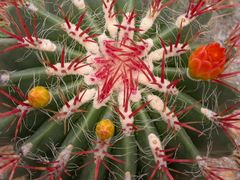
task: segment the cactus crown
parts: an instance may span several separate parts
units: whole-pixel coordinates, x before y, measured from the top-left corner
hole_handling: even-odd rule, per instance
[[[14,147],[11,152],[4,153],[2,149],[8,147],[5,142],[0,150],[0,175],[12,179],[23,174],[29,178],[56,179],[153,179],[158,178],[178,179],[195,176],[194,172],[201,171],[196,175],[210,179],[237,178],[239,169],[238,157],[240,137],[239,89],[225,80],[234,76],[239,76],[239,71],[226,71],[227,67],[234,63],[239,55],[239,25],[233,28],[224,43],[218,42],[201,43],[198,39],[203,37],[210,23],[217,13],[228,13],[240,4],[223,0],[212,1],[200,0],[177,0],[152,0],[148,1],[134,0],[104,0],[100,1],[84,0],[60,0],[56,2],[49,0],[26,0],[12,1],[6,0],[1,2],[0,47],[0,65],[5,68],[0,71],[0,136],[12,140]],[[225,157],[209,157],[223,149],[227,152],[235,152]],[[17,142],[18,138],[23,140]]]

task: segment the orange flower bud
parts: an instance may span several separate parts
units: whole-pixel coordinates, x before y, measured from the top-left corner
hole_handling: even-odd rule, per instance
[[[204,45],[199,47],[193,52],[189,58],[188,65],[188,72],[191,78],[195,79],[204,80],[210,80],[215,78],[224,71],[225,66],[227,58],[225,48],[221,47],[219,43],[210,43],[212,44]]]
[[[44,87],[40,86],[37,86],[35,87],[28,92],[28,100],[30,105],[35,108],[42,108],[48,105],[50,102],[52,98],[52,96],[50,92]]]
[[[96,127],[96,135],[97,135],[99,139],[104,140],[111,138],[114,135],[115,127],[112,121],[108,119],[103,119],[99,122],[98,123]]]

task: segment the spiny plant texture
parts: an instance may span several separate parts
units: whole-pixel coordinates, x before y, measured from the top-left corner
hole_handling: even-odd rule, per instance
[[[0,44],[0,179],[14,179],[21,176],[27,179],[126,179],[181,179],[204,178],[213,180],[232,179],[240,179],[239,147],[240,143],[240,111],[239,90],[235,85],[228,82],[229,78],[239,76],[240,72],[224,72],[228,67],[234,64],[240,53],[240,28],[239,24],[229,30],[229,37],[223,42],[214,42],[202,43],[211,25],[218,17],[230,14],[240,5],[238,1],[218,0],[74,0],[17,0],[5,0],[0,2],[1,7]]]

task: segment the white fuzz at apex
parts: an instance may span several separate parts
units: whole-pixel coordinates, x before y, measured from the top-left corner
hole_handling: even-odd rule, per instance
[[[93,69],[89,66],[85,65],[87,64],[82,63],[77,66],[79,66],[82,68],[76,68],[73,66],[71,66],[71,63],[64,63],[64,67],[62,67],[61,63],[56,63],[58,64],[54,64],[55,68],[56,69],[50,68],[52,67],[47,67],[46,69],[46,73],[51,76],[56,76],[60,77],[68,75],[86,75],[93,71]],[[69,68],[70,67],[72,68]]]
[[[161,166],[163,166],[167,167],[167,164],[161,156],[163,156],[166,154],[162,151],[163,149],[163,148],[159,139],[155,134],[152,133],[148,135],[148,139],[149,145],[151,149],[153,155],[156,163],[159,162],[159,168],[160,170]]]
[[[163,83],[162,83],[160,78],[159,77],[155,77],[157,84],[151,83],[149,83],[149,82],[145,75],[141,74],[139,76],[139,83],[140,83],[148,87],[158,91],[161,92],[165,93],[169,93],[173,95],[177,95],[179,93],[178,89],[174,86],[170,86],[170,84],[171,82],[166,79],[165,78]]]
[[[165,59],[169,58],[170,57],[177,57],[189,50],[190,50],[190,49],[189,45],[188,45],[184,47],[184,51],[180,51],[183,50],[182,46],[184,45],[180,43],[176,45],[178,46],[177,47],[173,46],[171,51],[171,48],[172,47],[168,46],[166,48],[167,53],[165,53]],[[161,49],[158,49],[150,53],[148,57],[148,60],[153,61],[161,60],[163,56],[164,50],[164,48],[159,48]]]
[[[155,11],[151,8],[152,9],[149,9],[147,13],[143,19],[141,20],[140,29],[143,30],[139,32],[143,34],[150,29],[153,25],[154,22],[160,13],[160,11],[159,11],[155,13],[154,14],[153,16],[152,12]]]
[[[104,1],[103,5],[103,9],[106,25],[105,25],[110,34],[112,38],[116,38],[117,37],[118,27],[114,26],[119,23],[118,22],[114,14],[115,14],[113,6],[114,4],[115,3],[111,0],[109,1]]]
[[[129,171],[128,170],[125,174],[125,179],[123,180],[131,180],[131,175]]]
[[[95,109],[99,109],[104,106],[106,106],[107,102],[111,99],[111,96],[109,96],[103,100],[104,101],[99,102],[98,97],[98,93],[96,93],[93,99],[93,106]]]
[[[165,106],[163,102],[158,96],[152,95],[148,95],[148,101],[150,101],[150,106],[155,110],[159,112],[163,120],[169,125],[177,131],[178,131],[182,128],[177,124],[175,123],[178,122],[179,122],[178,119],[172,111],[171,113],[171,110],[167,107],[163,107]]]
[[[86,7],[85,4],[84,0],[72,0],[72,2],[79,10],[80,8],[80,10],[85,8]]]
[[[30,151],[33,145],[33,144],[29,142],[30,143],[25,144],[21,147],[21,151],[24,157],[25,156],[26,156]]]
[[[67,23],[62,23],[64,24],[61,24],[62,29],[73,39],[75,40],[84,47],[85,47],[86,50],[92,54],[98,54],[99,52],[99,48],[97,43],[93,42],[94,40],[92,38],[88,38],[89,36],[88,34],[84,32],[81,28],[77,29],[75,24],[70,23],[69,22],[70,26],[69,28]]]
[[[89,89],[89,90],[81,92],[78,96],[76,96],[65,104],[62,108],[56,115],[56,119],[59,120],[64,120],[69,117],[73,114],[78,111],[79,107],[89,101],[92,100],[96,92],[96,90],[94,89]],[[79,99],[80,97],[81,99],[81,100]]]
[[[34,4],[30,2],[27,2],[23,4],[28,8],[26,9],[28,9],[33,12],[37,12],[38,10],[38,9]]]
[[[149,15],[149,11],[146,16],[142,19],[140,26],[140,29],[143,30],[139,32],[143,34],[147,31],[147,30],[151,28],[153,24],[155,19]]]
[[[37,39],[34,37],[31,38],[34,40],[34,45],[28,42],[28,40],[25,40],[28,38],[23,38],[24,42],[23,43],[21,42],[22,44],[26,44],[28,45],[27,48],[32,49],[36,49],[40,51],[53,52],[55,52],[57,48],[55,44],[51,41],[47,39],[43,39],[39,38]]]
[[[206,108],[201,108],[201,113],[205,115],[209,120],[214,121],[214,118],[218,117],[216,116],[218,115],[214,112]]]
[[[20,114],[24,113],[26,111],[27,112],[31,112],[29,111],[34,110],[30,107],[25,105],[21,105],[21,104],[17,106],[16,109],[20,110],[19,113]],[[29,104],[29,102],[28,101],[24,101],[24,103]]]
[[[120,111],[122,115],[120,117],[119,115],[121,125],[122,127],[123,134],[126,136],[130,136],[135,131],[134,126],[134,118],[130,116],[132,114],[132,110],[129,102],[128,105],[127,112],[125,112],[123,104],[123,102],[122,102],[124,98],[123,92],[122,92],[120,93],[119,94],[118,99],[119,107],[119,111]]]
[[[69,160],[70,159],[73,147],[74,146],[70,144],[62,150],[59,154],[56,160],[56,161],[60,163],[57,164],[53,164],[56,166],[58,166],[58,164],[62,165],[60,166],[65,166]]]
[[[106,151],[107,152],[109,145],[110,139],[106,140],[103,142],[98,139],[95,149],[96,150],[98,151],[94,152],[94,159],[96,164],[97,164],[98,160],[103,160],[105,156]]]
[[[0,85],[4,85],[3,86],[8,84],[8,83],[10,79],[10,72],[6,70],[0,70]]]
[[[131,28],[135,28],[135,18],[134,18],[129,22],[128,23],[128,19],[129,17],[130,18],[131,14],[132,13],[127,12],[129,13],[126,13],[126,17],[128,17],[128,18],[125,18],[123,20],[121,24],[121,25],[125,27],[124,29],[121,28],[119,32],[119,39],[123,39],[128,38],[133,39],[134,35],[134,31],[132,30],[131,29]]]
[[[182,28],[190,24],[195,18],[191,18],[191,19],[185,17],[186,15],[187,14],[183,14],[179,16],[176,21],[175,24],[178,28]]]

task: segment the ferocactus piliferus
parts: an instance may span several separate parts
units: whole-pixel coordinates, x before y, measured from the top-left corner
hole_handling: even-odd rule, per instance
[[[229,35],[224,42],[209,41],[204,43],[200,41],[208,31],[208,27],[218,16],[228,14],[239,7],[239,3],[225,0],[210,1],[204,0],[94,0],[31,0],[11,1],[0,1],[1,9],[0,70],[0,146],[0,176],[7,179],[23,176],[27,179],[131,179],[190,179],[197,176],[209,179],[239,179],[239,149],[240,135],[239,90],[225,80],[233,76],[238,76],[240,72],[224,71],[239,57],[239,24],[229,30]],[[14,147],[12,152],[2,152],[5,147]]]

